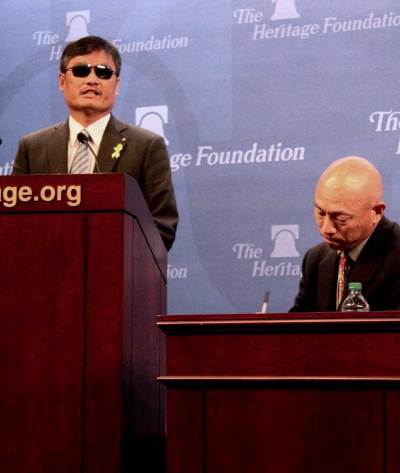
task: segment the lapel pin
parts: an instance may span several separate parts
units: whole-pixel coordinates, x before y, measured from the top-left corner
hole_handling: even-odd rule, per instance
[[[113,153],[111,154],[111,158],[114,159],[118,159],[120,156],[120,154],[123,149],[123,145],[122,143],[118,143],[113,149]]]
[[[111,158],[113,159],[117,159],[119,158],[122,151],[123,150],[127,140],[126,136],[121,139],[121,143],[118,143],[113,149],[113,153],[111,154]]]

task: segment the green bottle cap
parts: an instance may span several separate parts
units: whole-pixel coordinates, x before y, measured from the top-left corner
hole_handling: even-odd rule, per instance
[[[350,282],[348,285],[348,289],[351,290],[362,290],[362,283],[358,282]]]

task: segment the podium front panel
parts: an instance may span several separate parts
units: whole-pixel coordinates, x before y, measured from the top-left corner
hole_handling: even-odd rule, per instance
[[[168,472],[216,473],[221,471],[255,473],[267,471],[285,473],[335,473],[339,471],[357,473],[396,473],[400,466],[400,313],[371,313],[362,318],[357,314],[328,314],[297,314],[296,318],[288,314],[258,315],[229,315],[167,316],[159,317],[158,326],[166,336],[167,352],[166,372],[159,379],[167,388]]]
[[[13,176],[0,179],[0,188],[31,189],[36,197],[45,189],[80,186],[81,205],[70,206],[65,202],[32,200],[10,207],[0,204],[0,417],[0,472],[7,473],[78,472],[82,473],[130,471],[152,451],[156,453],[148,462],[153,471],[161,471],[163,444],[165,440],[162,388],[156,380],[160,372],[159,332],[156,327],[156,315],[165,311],[165,249],[136,183],[129,177],[122,175],[58,176]]]

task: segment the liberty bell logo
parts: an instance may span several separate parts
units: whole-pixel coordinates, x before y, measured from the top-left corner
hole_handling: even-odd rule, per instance
[[[70,42],[75,41],[85,36],[88,36],[88,32],[87,25],[90,21],[90,10],[82,10],[80,11],[74,11],[66,13],[66,23],[69,28],[69,32],[67,37],[65,41]]]
[[[271,15],[271,20],[282,20],[299,18],[300,16],[297,10],[296,5],[296,0],[271,0],[275,5],[275,10],[272,16]]]
[[[271,230],[271,238],[274,242],[274,248],[271,254],[271,258],[294,257],[299,257],[300,255],[296,247],[296,242],[299,238],[299,225],[272,225]]]
[[[135,115],[135,122],[137,126],[150,130],[159,135],[163,137],[167,146],[170,143],[166,136],[164,129],[164,125],[168,123],[168,105],[159,105],[161,106],[140,107],[136,108]]]

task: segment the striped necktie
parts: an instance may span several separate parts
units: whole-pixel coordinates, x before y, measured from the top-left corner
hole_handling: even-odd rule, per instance
[[[341,250],[340,254],[338,274],[337,285],[336,310],[340,310],[340,306],[343,301],[344,297],[346,293],[350,269],[349,260],[346,254]]]
[[[87,144],[79,142],[79,145],[73,158],[73,159],[70,171],[71,174],[85,174],[90,172],[89,169],[90,162],[89,157],[89,152]],[[91,138],[89,133],[85,128],[80,132],[87,136],[89,141]]]

